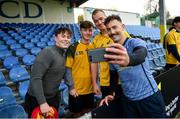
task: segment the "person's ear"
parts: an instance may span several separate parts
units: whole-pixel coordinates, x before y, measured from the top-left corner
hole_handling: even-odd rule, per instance
[[[57,43],[57,37],[55,35],[55,38],[54,38]]]
[[[123,30],[125,30],[125,25],[123,23],[122,26]]]

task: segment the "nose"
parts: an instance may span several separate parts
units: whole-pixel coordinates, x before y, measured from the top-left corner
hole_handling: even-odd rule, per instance
[[[88,31],[88,34],[92,34],[93,32],[92,31]]]
[[[72,38],[67,37],[63,39],[65,40],[63,41],[70,42],[68,41]]]
[[[102,21],[100,20],[98,20],[98,25],[101,25],[102,23]]]
[[[108,30],[109,34],[113,35],[114,33],[115,35],[115,30],[111,29]]]
[[[115,30],[113,29],[111,29],[112,34],[115,34]]]

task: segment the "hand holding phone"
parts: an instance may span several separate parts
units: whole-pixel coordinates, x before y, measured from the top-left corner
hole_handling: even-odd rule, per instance
[[[93,63],[101,62],[108,61],[108,59],[103,56],[106,54],[112,54],[112,55],[115,53],[107,52],[106,53],[105,48],[95,48],[97,49],[92,49],[88,50],[88,53],[89,61]]]
[[[124,48],[121,44],[117,43],[115,43],[110,45],[108,46],[110,47],[106,48],[106,52],[109,52],[105,54],[104,57],[106,59],[108,59],[108,62],[114,64],[120,64],[118,65],[125,67],[123,66],[128,66],[130,59],[129,61],[129,56],[127,51],[125,47]]]

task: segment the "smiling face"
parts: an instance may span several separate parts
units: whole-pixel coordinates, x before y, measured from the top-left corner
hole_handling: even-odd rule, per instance
[[[106,17],[105,13],[104,13],[100,11],[97,12],[97,13],[92,16],[93,21],[97,28],[101,31],[107,28],[106,27],[106,25],[105,27],[104,22],[106,18]]]
[[[80,23],[80,30],[82,38],[82,40],[81,38],[82,42],[86,44],[87,43],[89,43],[89,41],[93,34],[93,23],[89,21],[84,21]]]
[[[81,30],[82,39],[86,41],[89,41],[93,34],[93,27],[89,27],[91,28],[81,28],[81,29],[80,32]]]
[[[114,42],[118,42],[122,40],[120,39],[124,39],[125,35],[124,37],[124,25],[119,21],[115,19],[113,20],[112,20],[108,23],[106,25],[107,31],[110,38],[114,40]]]
[[[58,34],[57,34],[56,38],[55,36],[56,46],[57,46],[61,48],[68,48],[70,44],[71,40],[71,35],[67,32],[62,33],[62,32]]]

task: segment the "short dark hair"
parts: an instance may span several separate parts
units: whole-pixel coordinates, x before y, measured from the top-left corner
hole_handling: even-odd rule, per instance
[[[65,27],[61,27],[57,29],[56,28],[55,35],[56,36],[61,33],[63,33],[63,34],[67,32],[71,37],[72,35],[72,33],[70,29]]]
[[[95,9],[92,13],[92,18],[93,20],[93,15],[98,14],[96,13],[101,12],[105,14],[103,15],[107,15],[105,13],[102,9]]]
[[[93,27],[93,23],[89,21],[82,21],[80,24],[80,29],[84,28],[87,29],[85,28],[89,28]]]
[[[99,12],[101,12],[105,14],[105,12],[101,9],[95,9],[92,13],[92,15],[94,15]]]
[[[172,22],[172,26],[174,26],[174,23],[180,22],[180,16],[178,16],[174,18]]]
[[[112,15],[108,16],[105,20],[104,24],[107,25],[110,21],[114,20],[118,20],[116,21],[122,22],[121,18],[117,15]]]

